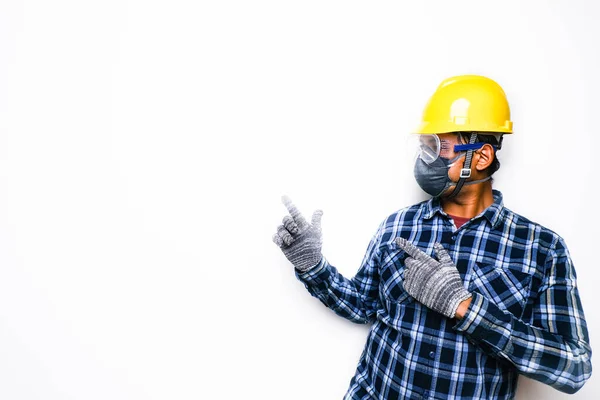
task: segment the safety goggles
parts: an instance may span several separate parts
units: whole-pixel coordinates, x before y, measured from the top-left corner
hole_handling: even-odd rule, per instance
[[[486,143],[481,142],[470,144],[452,144],[445,140],[440,140],[439,136],[434,134],[413,134],[413,140],[417,140],[417,157],[421,158],[426,164],[431,164],[440,157],[447,158],[451,158],[452,154],[450,148],[455,153],[471,150],[476,150],[482,148]],[[492,145],[496,151],[498,146]]]

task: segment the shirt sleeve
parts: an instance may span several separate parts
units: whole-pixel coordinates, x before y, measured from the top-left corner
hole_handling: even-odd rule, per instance
[[[454,329],[467,335],[469,339],[490,354],[513,364],[521,374],[549,385],[560,391],[571,394],[579,390],[591,375],[591,350],[586,322],[577,287],[575,270],[563,240],[559,238],[545,265],[545,273],[534,308],[532,324],[525,323],[510,313],[501,309],[493,302],[478,293],[473,293],[473,299],[463,319],[455,325]]]
[[[305,286],[311,295],[317,298],[326,306],[339,315],[353,322],[366,324],[374,321],[379,304],[379,274],[378,269],[380,261],[380,245],[383,222],[370,242],[360,267],[355,276],[351,280],[345,277],[323,257],[316,266],[304,272],[295,269],[295,275]]]

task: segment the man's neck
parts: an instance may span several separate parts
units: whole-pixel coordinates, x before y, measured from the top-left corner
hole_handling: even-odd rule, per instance
[[[446,214],[468,218],[472,218],[478,215],[491,205],[494,201],[492,190],[492,186],[490,181],[480,183],[463,187],[458,195],[452,198],[442,197],[441,202],[442,208]],[[451,187],[450,193],[455,187]]]

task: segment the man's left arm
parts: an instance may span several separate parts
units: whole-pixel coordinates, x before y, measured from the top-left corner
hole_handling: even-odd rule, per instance
[[[591,375],[591,351],[587,327],[576,283],[576,274],[567,249],[562,239],[558,239],[546,263],[545,274],[533,312],[533,321],[530,325],[520,320],[510,313],[499,308],[495,303],[479,293],[474,293],[470,303],[463,302],[462,307],[468,305],[464,317],[457,322],[453,329],[468,336],[470,340],[492,355],[512,363],[523,375],[547,384],[563,392],[574,393],[580,389]],[[464,310],[459,306],[456,317],[460,318]]]

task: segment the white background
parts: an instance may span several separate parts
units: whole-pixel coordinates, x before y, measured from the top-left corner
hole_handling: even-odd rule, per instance
[[[494,187],[502,191],[507,207],[558,232],[566,240],[576,267],[593,348],[600,343],[598,272],[598,145],[600,7],[592,1],[413,2],[305,1],[1,1],[0,6],[0,399],[341,399],[354,372],[369,329],[341,319],[308,294],[271,238],[286,212],[279,196],[288,193],[306,215],[323,208],[324,254],[346,277],[352,278],[379,223],[391,212],[425,198],[412,177],[411,160],[406,156],[405,135],[417,125],[426,100],[445,77],[469,73],[488,75],[503,85],[512,106],[515,134],[506,138]],[[567,397],[551,388],[522,377],[517,399],[559,399]],[[596,399],[600,384],[597,374],[572,398]]]

